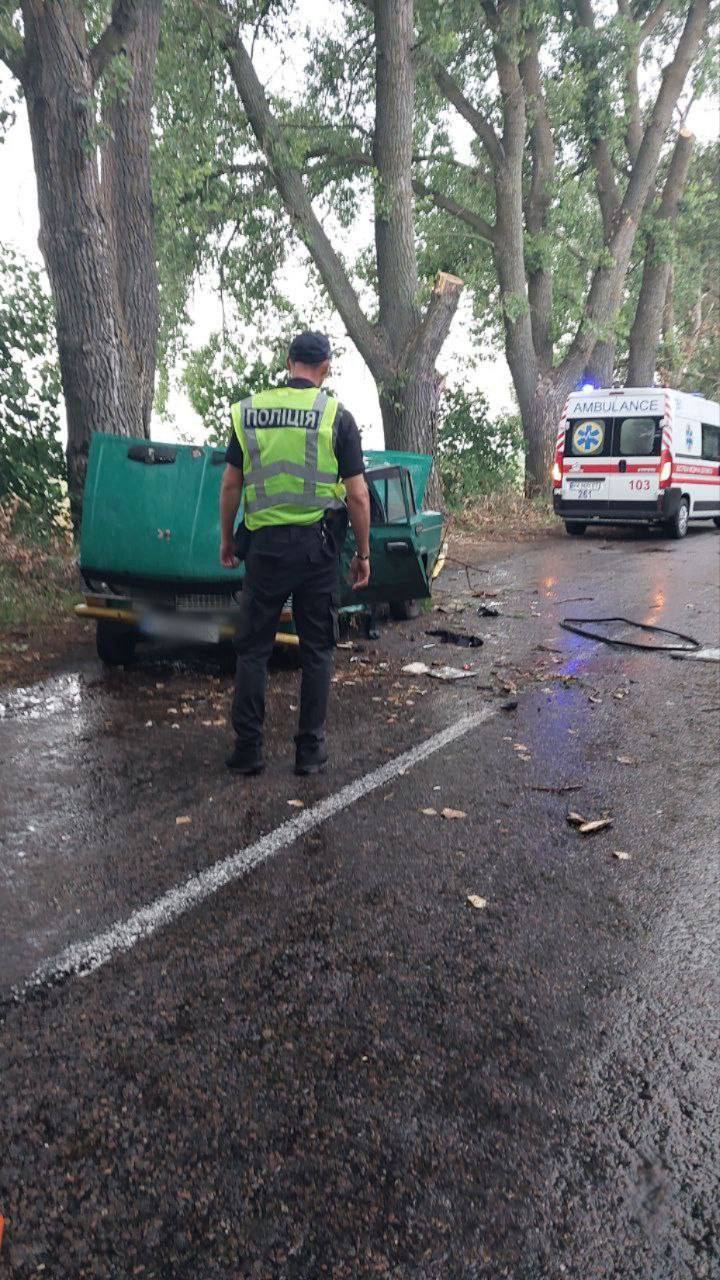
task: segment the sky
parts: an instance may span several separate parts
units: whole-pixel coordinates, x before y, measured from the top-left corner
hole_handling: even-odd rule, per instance
[[[0,202],[0,242],[13,246],[39,266],[43,265],[38,246],[39,219],[30,139],[24,105],[19,105],[17,119],[0,147],[0,178],[4,197]],[[492,414],[516,409],[509,370],[502,354],[478,361],[469,336],[470,298],[464,297],[437,365],[452,385],[461,381],[465,386],[478,386],[487,396]],[[337,320],[330,336],[343,350],[333,363],[332,386],[361,424],[365,447],[382,447],[382,425],[376,388],[371,375]],[[186,395],[174,384],[167,417],[154,416],[152,434],[156,439],[182,438],[203,440],[203,425],[191,407]],[[212,280],[197,281],[189,307],[191,322],[189,341],[192,347],[201,346],[221,325],[221,308]],[[283,285],[300,313],[311,318],[313,309],[312,283],[303,264],[303,251],[299,248],[284,273]],[[703,142],[718,135],[718,102],[707,98],[693,104],[687,124]],[[328,25],[336,20],[331,0],[312,0],[312,23]],[[455,115],[453,129],[460,157],[465,149],[469,160],[469,127]],[[343,243],[343,249],[351,252],[373,236],[369,208],[366,225],[357,228],[357,245]],[[263,79],[271,84],[277,73],[287,74],[287,66],[268,62],[262,69]],[[11,83],[11,75],[0,66],[0,102]],[[469,373],[468,360],[475,365]]]

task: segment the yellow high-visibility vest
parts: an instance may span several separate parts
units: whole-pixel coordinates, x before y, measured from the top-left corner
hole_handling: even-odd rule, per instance
[[[345,487],[338,479],[338,463],[335,445],[340,404],[337,400],[317,388],[281,387],[259,393],[231,407],[232,422],[243,456],[245,522],[248,529],[254,530],[268,525],[317,523],[326,511],[344,507]]]

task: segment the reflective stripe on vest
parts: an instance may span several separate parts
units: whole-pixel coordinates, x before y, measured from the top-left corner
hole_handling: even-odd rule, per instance
[[[305,523],[329,509],[342,509],[344,488],[338,481],[335,453],[339,412],[339,405],[323,391],[318,391],[308,407],[306,389],[288,389],[278,392],[285,404],[258,404],[258,400],[268,397],[272,400],[272,393],[261,393],[232,407],[232,416],[236,434],[246,456],[245,509],[249,528],[269,521],[253,519],[260,513],[277,509],[278,523],[293,523],[293,511],[304,514]],[[263,463],[263,444],[259,433],[278,431],[283,435],[302,431],[304,435],[303,461],[278,460]],[[302,481],[302,489],[267,490],[267,482],[279,475]],[[287,393],[295,390],[307,400],[304,407],[287,404]],[[329,403],[334,406],[331,435],[322,421]],[[325,468],[332,457],[335,470],[319,469],[319,453],[322,442]]]

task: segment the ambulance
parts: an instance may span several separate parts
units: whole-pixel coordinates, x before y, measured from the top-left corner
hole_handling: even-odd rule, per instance
[[[583,535],[588,525],[643,523],[663,526],[672,537],[684,538],[690,522],[711,519],[720,528],[720,405],[695,395],[664,388],[629,388],[597,389],[587,386],[569,396],[557,436],[553,478],[553,507],[571,535]]]

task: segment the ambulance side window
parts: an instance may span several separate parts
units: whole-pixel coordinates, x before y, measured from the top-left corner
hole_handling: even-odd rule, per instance
[[[622,420],[619,431],[619,442],[618,451],[621,456],[639,456],[660,454],[662,433],[659,423],[655,418],[634,417]]]
[[[711,461],[720,461],[720,427],[706,424],[702,424],[702,458]]]

